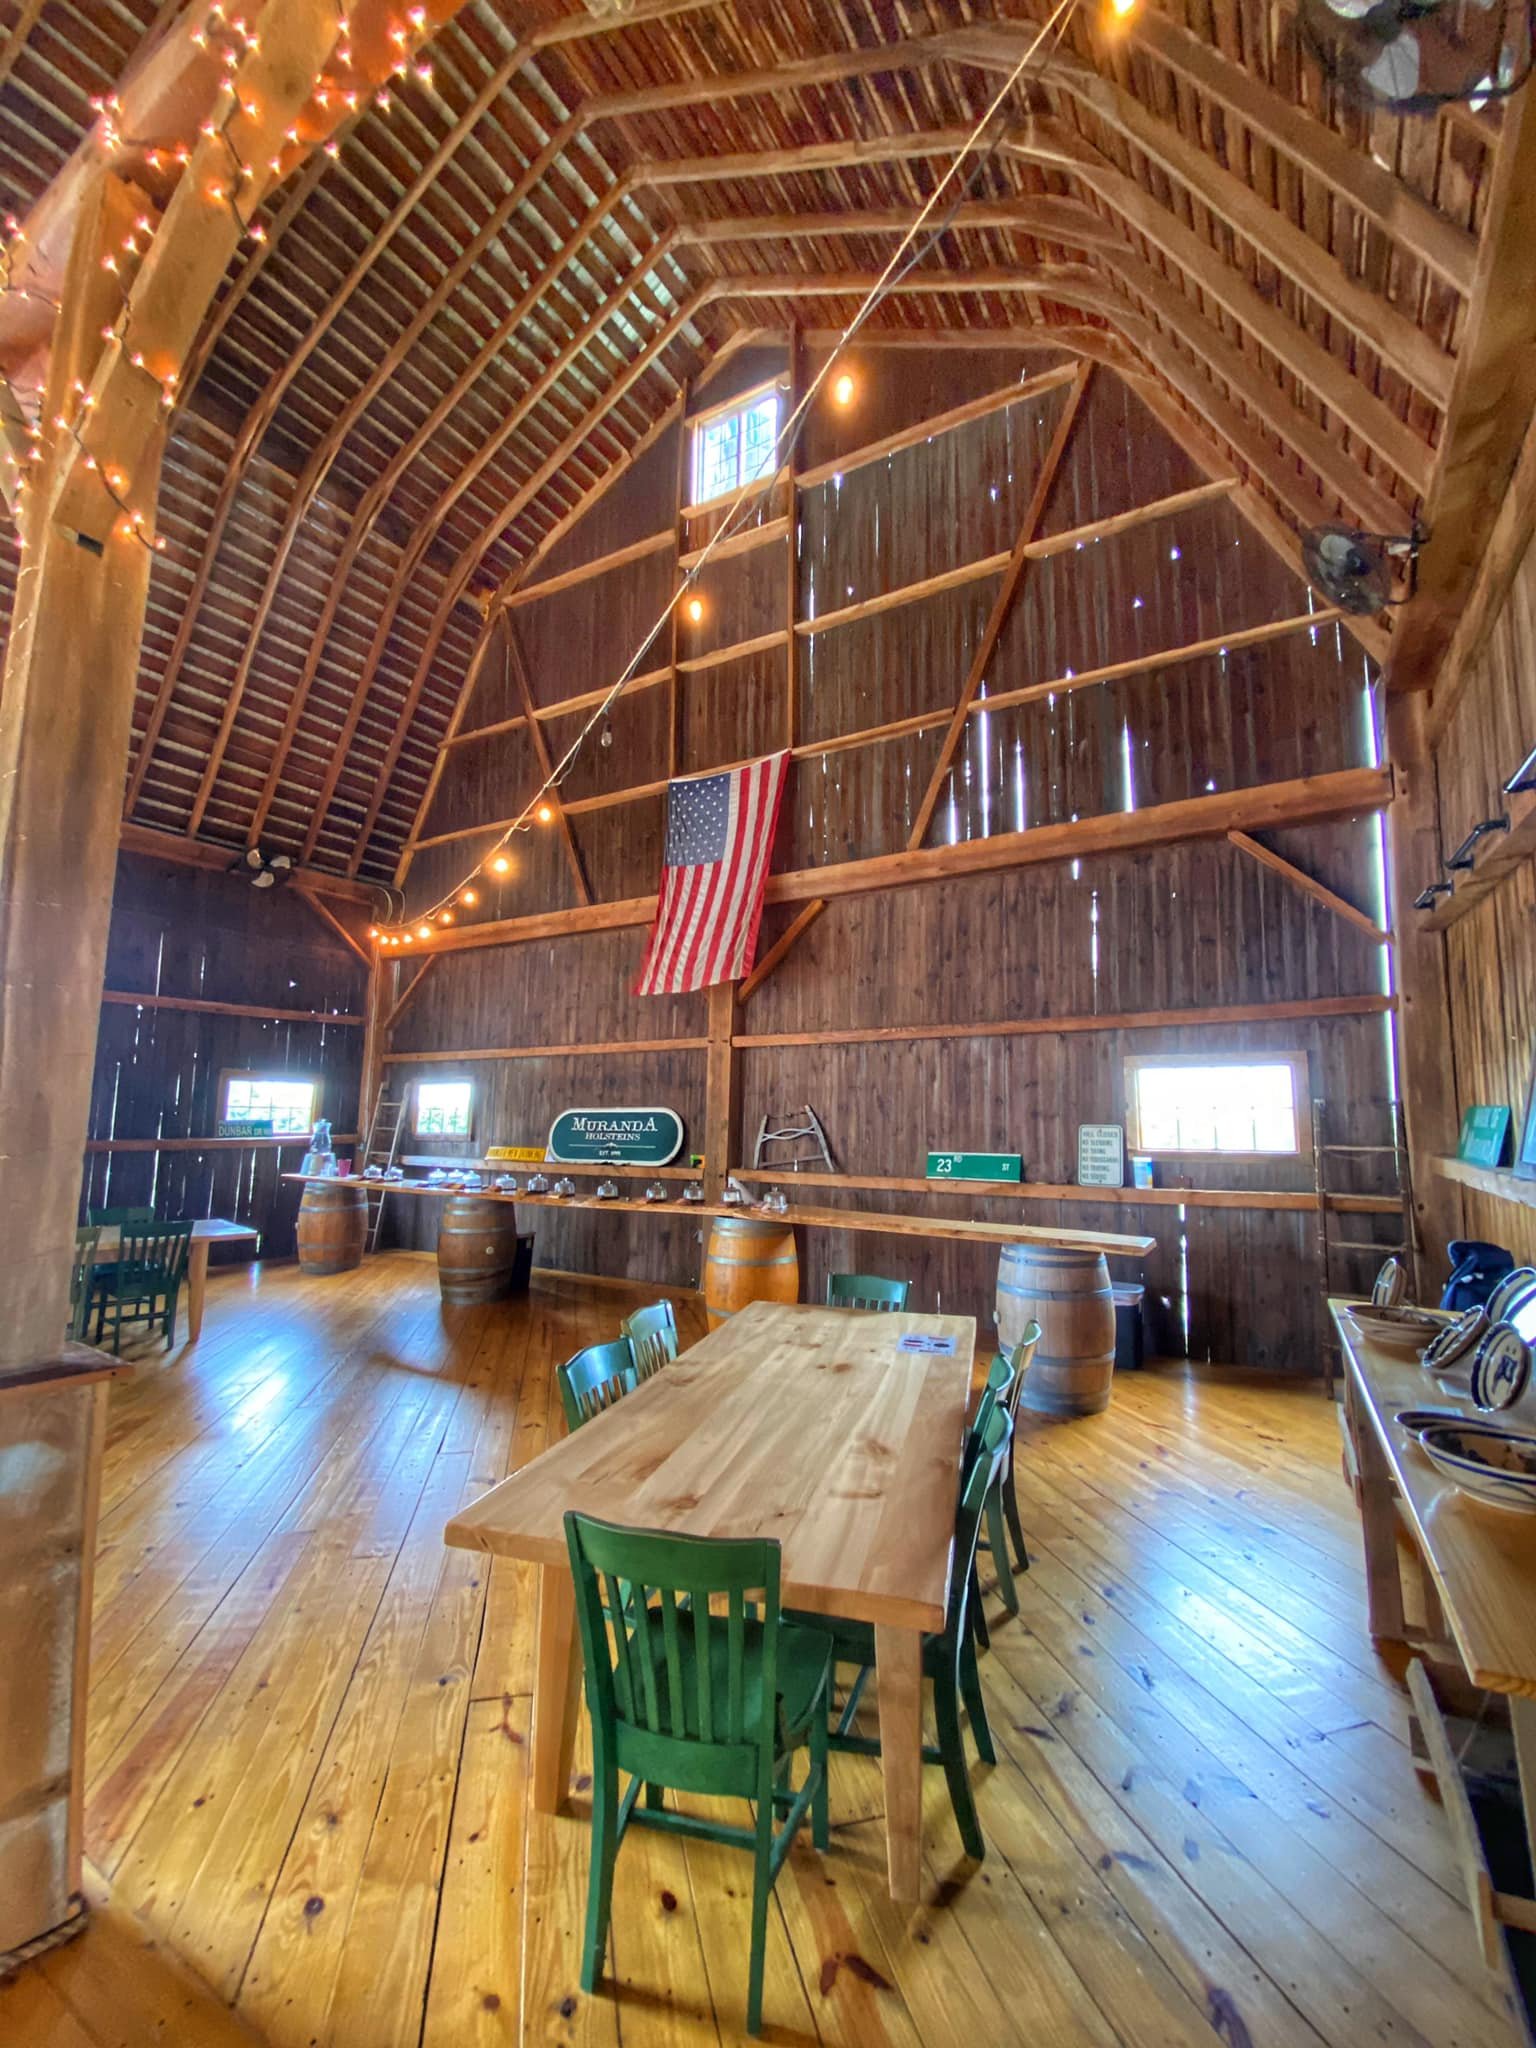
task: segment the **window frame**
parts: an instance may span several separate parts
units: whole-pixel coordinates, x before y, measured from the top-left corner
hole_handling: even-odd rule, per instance
[[[685,425],[689,438],[687,469],[689,501],[681,510],[691,515],[732,500],[744,489],[757,490],[771,487],[777,470],[769,469],[744,486],[739,480],[741,461],[738,453],[738,482],[706,498],[696,495],[700,487],[699,469],[702,431],[710,424],[730,414],[744,415],[766,396],[772,394],[776,397],[778,409],[775,424],[775,445],[783,425],[785,404],[788,394],[788,379],[779,374],[729,399],[686,418]]]
[[[218,1076],[215,1124],[248,1120],[231,1115],[228,1102],[229,1085],[234,1082],[275,1082],[309,1087],[311,1094],[309,1118],[298,1129],[287,1132],[275,1131],[273,1135],[295,1137],[312,1133],[315,1122],[322,1118],[324,1094],[322,1077],[308,1072],[277,1072],[267,1068],[243,1068],[220,1069]]]
[[[448,1075],[417,1078],[412,1087],[411,1136],[450,1144],[472,1142],[474,1137],[478,1090],[472,1077]],[[465,1131],[459,1134],[421,1129],[421,1092],[424,1087],[465,1087],[469,1092]]]
[[[1155,1158],[1225,1160],[1242,1162],[1273,1161],[1309,1161],[1312,1155],[1310,1064],[1307,1051],[1262,1048],[1208,1053],[1129,1054],[1124,1057],[1124,1107],[1127,1149]],[[1137,1075],[1145,1068],[1187,1067],[1191,1068],[1281,1066],[1291,1069],[1296,1148],[1285,1150],[1244,1150],[1205,1146],[1182,1148],[1153,1146],[1143,1140],[1140,1125],[1140,1108]]]

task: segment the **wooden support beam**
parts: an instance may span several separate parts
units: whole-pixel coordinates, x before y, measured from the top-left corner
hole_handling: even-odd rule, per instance
[[[990,393],[924,419],[911,426],[857,446],[828,461],[810,467],[799,473],[799,486],[806,490],[857,470],[1023,402],[1028,402],[1074,380],[1078,366],[1068,363],[1014,381]],[[968,335],[971,347],[986,348],[987,337]],[[910,215],[901,216],[910,227]]]
[[[1228,842],[1249,858],[1279,876],[1296,889],[1363,933],[1377,945],[1389,944],[1392,934],[1383,930],[1365,913],[1283,857],[1242,831],[1232,830],[1227,833]]]
[[[424,1064],[443,1065],[481,1061],[604,1057],[680,1051],[705,1051],[712,1042],[709,1038],[693,1037],[665,1038],[538,1045],[438,1049],[388,1053],[388,1064]],[[650,1172],[654,1169],[633,1169],[637,1173]]]
[[[1068,393],[1022,519],[1018,537],[962,687],[927,786],[917,808],[907,843],[909,852],[920,847],[925,840],[957,748],[964,733],[971,708],[1019,593],[1028,564],[1027,548],[1036,538],[1091,380],[1093,365],[1082,364]]]
[[[772,975],[809,928],[824,912],[827,906],[825,899],[816,899],[803,907],[780,936],[759,959],[740,985],[738,1001],[743,1006],[762,984]]]
[[[1341,818],[1385,808],[1392,798],[1391,770],[1351,769],[1246,789],[1222,791],[1129,812],[1117,812],[983,838],[769,875],[765,901],[799,903],[1039,864],[1127,852],[1203,838],[1224,837],[1231,829],[1254,831]],[[452,951],[650,925],[656,910],[654,894],[575,909],[478,924],[458,924],[433,940],[434,951]]]
[[[363,1014],[306,1010],[167,995],[151,992],[103,990],[100,999],[103,1004],[201,1014],[244,1017],[270,1021],[313,1023],[329,1027],[354,1027],[365,1023]]]
[[[736,982],[712,984],[707,991],[707,1032],[704,1143],[704,1186],[706,1202],[720,1202],[727,1179],[738,1160],[741,1136],[740,1124],[741,1068],[734,1051],[738,1007]]]
[[[1536,110],[1529,93],[1519,93],[1506,104],[1484,215],[1477,278],[1466,318],[1435,473],[1424,510],[1428,539],[1416,561],[1413,593],[1403,610],[1386,679],[1390,692],[1422,691],[1435,685],[1469,592],[1473,591],[1536,409],[1536,351],[1531,348],[1531,304],[1536,292]]]
[[[302,885],[294,885],[293,893],[319,920],[341,938],[367,970],[371,972],[375,957],[342,922],[318,895]]]
[[[674,530],[668,529],[609,552],[554,576],[530,585],[526,584],[499,602],[505,610],[513,610],[538,601],[673,546],[675,542]]]
[[[119,852],[131,855],[162,860],[212,871],[227,871],[238,856],[239,848],[190,839],[179,833],[168,833],[125,820],[120,827]],[[377,895],[375,886],[309,867],[291,870],[289,886],[298,886],[312,894],[323,895],[338,902],[373,908]]]
[[[542,780],[548,784],[554,772],[554,761],[536,714],[531,685],[512,621],[507,618],[505,636],[509,663],[524,713],[525,721]],[[558,788],[550,787],[546,799],[554,813],[565,857],[581,903],[591,905],[594,900],[592,889]]]
[[[787,493],[785,579],[785,669],[784,744],[792,752],[798,739],[800,662],[798,641],[799,613],[800,546],[799,488],[797,481],[797,462],[802,428],[786,452],[784,473]],[[791,322],[787,336],[788,387],[784,411],[787,418],[793,418],[805,392],[804,352],[797,323]]]
[[[428,975],[441,956],[435,952],[422,958],[415,974],[398,995],[383,1018],[382,1032],[386,1041],[399,1019],[414,999]],[[391,1052],[385,1055],[386,1059],[392,1060],[398,1057]]]
[[[1471,588],[1458,603],[1453,635],[1433,680],[1425,738],[1432,752],[1438,749],[1451,725],[1453,716],[1536,535],[1536,425],[1526,431],[1520,455],[1482,553]]]

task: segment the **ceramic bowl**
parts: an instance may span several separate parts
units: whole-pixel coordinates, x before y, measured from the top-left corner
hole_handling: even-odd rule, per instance
[[[1431,1408],[1407,1408],[1394,1415],[1395,1422],[1410,1435],[1419,1436],[1424,1429],[1443,1425],[1459,1427],[1470,1419],[1463,1411],[1453,1409]]]
[[[1446,1318],[1422,1309],[1407,1307],[1376,1307],[1364,1304],[1350,1305],[1347,1312],[1356,1327],[1368,1341],[1395,1350],[1416,1353],[1444,1328]]]
[[[1488,1327],[1487,1311],[1481,1304],[1460,1313],[1433,1337],[1421,1353],[1421,1362],[1427,1370],[1439,1374],[1464,1373],[1470,1370],[1474,1348]]]
[[[1371,1297],[1372,1304],[1378,1307],[1399,1306],[1405,1301],[1408,1285],[1408,1274],[1400,1259],[1391,1255],[1381,1266],[1374,1282]]]
[[[1431,1426],[1420,1433],[1419,1442],[1435,1467],[1462,1489],[1481,1501],[1504,1508],[1536,1512],[1536,1439],[1475,1421]]]
[[[1509,1306],[1536,1285],[1536,1268],[1525,1266],[1514,1268],[1499,1281],[1488,1296],[1487,1305],[1489,1320],[1495,1322],[1504,1319]]]

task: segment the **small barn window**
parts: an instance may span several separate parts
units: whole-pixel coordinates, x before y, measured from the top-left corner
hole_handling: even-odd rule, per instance
[[[418,1082],[416,1093],[414,1128],[416,1135],[443,1138],[468,1138],[471,1134],[473,1085],[470,1081]]]
[[[1299,1053],[1248,1053],[1229,1055],[1142,1055],[1126,1060],[1127,1137],[1132,1149],[1156,1155],[1183,1154],[1267,1156],[1297,1156],[1311,1149],[1304,1114],[1307,1080],[1306,1055]]]
[[[318,1084],[311,1079],[251,1072],[225,1073],[221,1078],[222,1104],[220,1122],[270,1121],[273,1134],[306,1133],[312,1129],[317,1113]]]
[[[691,500],[697,505],[731,493],[771,472],[780,423],[781,388],[771,384],[699,418],[693,426]]]

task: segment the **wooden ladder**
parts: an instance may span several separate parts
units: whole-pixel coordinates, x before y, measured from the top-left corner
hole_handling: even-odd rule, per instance
[[[1340,1254],[1375,1254],[1381,1261],[1394,1254],[1405,1261],[1410,1275],[1410,1300],[1418,1299],[1418,1252],[1413,1205],[1409,1154],[1401,1102],[1391,1104],[1392,1136],[1391,1143],[1363,1144],[1327,1143],[1324,1139],[1324,1102],[1315,1098],[1312,1104],[1313,1161],[1318,1223],[1318,1243],[1322,1280],[1323,1316],[1327,1322],[1326,1300],[1340,1290],[1343,1277],[1335,1272],[1335,1261]],[[1384,1158],[1392,1161],[1402,1220],[1400,1239],[1394,1243],[1332,1237],[1328,1227],[1331,1197],[1356,1192],[1329,1186],[1328,1162],[1350,1156]],[[1325,1338],[1324,1351],[1329,1397],[1333,1398],[1335,1349],[1330,1336]]]
[[[408,1096],[390,1098],[382,1094],[374,1105],[362,1161],[363,1170],[374,1165],[386,1171],[395,1165],[405,1125]],[[370,1215],[367,1237],[368,1251],[376,1250],[385,1206],[383,1188],[368,1188]]]

